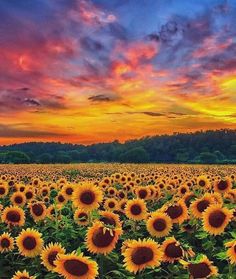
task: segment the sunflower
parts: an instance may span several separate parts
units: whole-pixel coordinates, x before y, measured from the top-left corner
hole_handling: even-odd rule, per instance
[[[105,225],[107,225],[115,227],[121,227],[120,218],[119,220],[119,215],[116,214],[112,212],[106,211],[101,211],[100,214],[100,218],[99,220]]]
[[[210,182],[208,178],[204,175],[200,175],[202,176],[198,176],[197,179],[197,186],[199,186],[201,188],[205,189],[209,188],[210,184]]]
[[[130,219],[136,220],[136,221],[145,219],[147,212],[147,210],[145,202],[143,199],[135,199],[127,201],[126,207],[125,208],[125,212],[126,216]]]
[[[17,271],[13,277],[11,278],[14,279],[36,279],[36,277],[34,276],[30,276],[28,272],[25,270],[24,271],[20,272],[22,271]]]
[[[0,198],[2,198],[6,196],[8,194],[9,190],[9,186],[4,182],[4,183],[0,185]]]
[[[146,223],[146,225],[147,229],[151,236],[158,237],[163,237],[167,235],[168,235],[172,228],[172,221],[170,217],[166,214],[162,212],[154,212],[153,214],[152,212],[150,219],[149,217]]]
[[[199,198],[192,202],[190,206],[190,209],[192,213],[195,218],[200,218],[202,217],[202,213],[212,204],[215,202],[214,197],[210,195],[212,194],[207,193],[201,198]]]
[[[166,239],[162,244],[161,248],[163,252],[163,261],[172,263],[175,261],[180,259],[184,255],[184,251],[182,247],[181,247],[179,242],[173,237]]]
[[[13,193],[13,194],[10,199],[11,203],[14,205],[20,206],[24,206],[26,202],[26,198],[24,193],[18,191],[18,192]]]
[[[205,211],[202,216],[203,222],[203,226],[204,230],[210,234],[217,235],[223,233],[225,228],[228,224],[233,216],[233,212],[227,208],[217,204],[216,205],[212,205],[208,207]]]
[[[75,211],[74,216],[74,220],[77,224],[85,226],[89,224],[89,213],[79,208]]]
[[[127,195],[124,190],[120,190],[117,192],[117,196],[119,199],[123,199],[127,197]]]
[[[54,243],[50,243],[50,244],[43,248],[41,255],[42,262],[45,267],[50,271],[54,271],[52,270],[56,267],[54,263],[54,262],[56,259],[58,254],[65,254],[66,251],[65,250],[61,245],[62,244],[57,243],[53,244]]]
[[[115,247],[120,235],[122,234],[122,229],[120,228],[109,228],[105,227],[103,223],[99,222],[95,222],[93,226],[88,229],[86,239],[86,244],[87,248],[91,253],[106,254],[110,253]]]
[[[41,237],[42,235],[37,230],[28,228],[26,230],[22,230],[22,231],[16,239],[16,243],[18,247],[20,254],[26,257],[34,257],[40,254],[43,246],[43,240]]]
[[[36,222],[45,219],[45,218],[47,214],[47,209],[44,203],[42,202],[36,202],[29,205],[30,212],[33,218]]]
[[[72,196],[72,200],[75,207],[78,207],[87,211],[90,211],[99,207],[99,205],[102,201],[103,197],[103,192],[96,186],[91,183],[87,182],[84,182],[75,189]]]
[[[135,193],[137,197],[137,198],[146,200],[147,199],[149,198],[150,194],[150,189],[148,187],[142,186],[140,186],[135,189]]]
[[[178,189],[178,193],[181,197],[182,196],[188,193],[189,191],[189,187],[187,185],[183,185],[179,187]]]
[[[6,252],[8,252],[14,249],[14,238],[8,233],[2,233],[4,234],[0,235],[0,251],[1,253]]]
[[[56,203],[60,205],[65,205],[67,203],[68,199],[68,197],[64,194],[61,192],[60,191],[56,197]]]
[[[228,192],[224,194],[224,198],[230,202],[234,204],[236,201],[236,189],[233,189]]]
[[[228,248],[227,253],[227,255],[230,261],[230,263],[235,265],[236,263],[236,240],[234,240],[229,242],[228,242],[224,245]]]
[[[157,243],[153,240],[149,239],[145,239],[143,240],[129,240],[125,241],[124,246],[123,244],[122,254],[124,257],[124,265],[127,270],[131,272],[136,273],[146,268],[147,267],[151,267],[151,268],[159,266],[163,254],[158,243]]]
[[[116,188],[112,187],[109,187],[107,191],[108,195],[111,196],[116,196],[117,192]]]
[[[2,221],[9,225],[18,226],[23,226],[25,223],[25,214],[23,209],[17,206],[10,206],[5,208],[2,213]]]
[[[188,209],[183,200],[179,200],[177,203],[171,204],[166,208],[165,213],[171,218],[173,223],[177,223],[181,224],[186,220],[188,219]]]
[[[214,199],[215,203],[219,203],[217,204],[223,205],[224,202],[223,201],[222,194],[218,192],[212,192],[214,193],[210,193],[210,196]]]
[[[74,191],[74,186],[70,184],[66,184],[68,185],[64,185],[61,191],[61,192],[66,199],[71,199]]]
[[[109,198],[107,199],[106,199],[104,203],[104,207],[106,210],[110,210],[111,211],[117,210],[118,206],[118,201],[114,198]]]
[[[58,273],[67,279],[95,279],[98,274],[98,267],[96,262],[87,257],[83,256],[83,254],[77,255],[74,253],[73,253],[65,255],[66,254],[59,254],[57,258],[54,262],[55,266],[54,271]]]
[[[48,218],[53,219],[55,218],[56,214],[56,206],[57,205],[54,204],[50,205],[47,209],[47,214],[46,214]]]
[[[43,186],[42,189],[41,188],[39,194],[43,196],[44,197],[49,195],[50,190],[48,186]]]
[[[25,191],[25,196],[27,200],[27,201],[31,201],[33,198],[34,200],[35,192],[32,188],[27,188]]]
[[[230,178],[224,178],[226,179],[221,179],[215,182],[214,186],[214,190],[217,192],[221,193],[225,193],[231,190],[232,186],[232,183]]]
[[[123,199],[119,201],[118,204],[118,210],[123,213],[125,209],[127,203],[127,199]]]
[[[186,192],[188,193],[184,194],[183,198],[182,198],[185,203],[188,209],[190,207],[191,203],[196,197],[194,193],[192,192]]]
[[[218,275],[218,271],[217,267],[213,266],[211,261],[204,255],[198,262],[190,263],[183,260],[180,260],[180,262],[184,267],[188,268],[188,270],[191,276],[191,278],[195,279],[203,279],[208,278],[212,276],[216,276]]]

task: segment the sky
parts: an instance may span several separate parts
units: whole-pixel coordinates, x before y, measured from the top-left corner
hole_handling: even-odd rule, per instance
[[[175,132],[190,132],[198,130],[229,128],[236,129],[236,0],[90,0],[0,0],[0,144],[8,144],[32,141],[56,141],[87,144],[99,142],[109,142],[117,139],[122,142],[126,140],[159,134],[171,134]]]

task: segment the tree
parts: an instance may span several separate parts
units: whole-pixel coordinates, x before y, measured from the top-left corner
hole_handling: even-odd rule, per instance
[[[39,156],[38,156],[37,160],[38,162],[43,164],[46,163],[44,164],[52,163],[53,161],[53,156],[48,153],[44,153],[42,154]]]
[[[144,148],[140,147],[135,147],[137,148],[133,148],[121,154],[119,158],[121,162],[126,163],[144,163],[149,161],[149,155]]]
[[[216,155],[218,161],[221,162],[225,159],[224,153],[223,155],[219,150],[215,150],[217,151],[214,151],[214,155]]]
[[[232,145],[231,145],[229,149],[230,157],[230,158],[235,159],[236,159],[236,144]]]
[[[29,163],[30,161],[30,159],[28,155],[23,152],[17,151],[10,151],[6,153],[5,158],[6,163],[20,164],[21,163]]]
[[[69,163],[71,162],[71,158],[67,153],[63,151],[58,151],[60,152],[57,152],[54,158],[54,162],[59,163]]]
[[[213,164],[217,162],[217,157],[216,155],[209,152],[203,152],[201,153],[200,154],[200,162],[204,164]]]

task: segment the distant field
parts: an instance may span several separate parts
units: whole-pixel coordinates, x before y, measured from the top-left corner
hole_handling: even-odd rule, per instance
[[[184,278],[235,278],[236,268],[236,165],[178,165],[144,164],[101,164],[41,165],[0,165],[0,278],[26,279],[41,278],[49,279],[62,278],[72,279],[113,278]]]

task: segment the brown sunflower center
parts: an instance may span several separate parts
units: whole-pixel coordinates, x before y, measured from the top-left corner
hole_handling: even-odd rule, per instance
[[[25,194],[27,199],[31,199],[33,196],[32,192],[26,192],[26,194]]]
[[[223,190],[227,189],[228,185],[227,181],[221,180],[218,184],[218,189],[223,191]]]
[[[48,193],[48,189],[47,191],[46,189],[42,191],[43,196],[46,196]]]
[[[143,189],[139,191],[139,197],[142,199],[146,198],[147,194],[147,191],[144,189]]]
[[[35,238],[32,236],[27,236],[23,241],[23,245],[25,249],[29,250],[33,250],[35,248],[37,243]]]
[[[181,192],[182,194],[186,193],[187,189],[185,188],[181,188]]]
[[[64,267],[66,271],[70,274],[74,276],[82,276],[86,274],[89,270],[88,265],[85,263],[79,260],[75,259],[70,259],[72,260],[66,260],[64,263]]]
[[[73,189],[71,188],[67,188],[66,191],[67,196],[68,195],[72,195],[73,191]]]
[[[200,180],[199,183],[200,186],[203,187],[207,184],[206,183],[204,180]]]
[[[92,239],[94,245],[98,247],[106,247],[110,245],[115,237],[115,233],[113,230],[113,234],[112,236],[109,230],[104,231],[106,232],[104,234],[103,227],[101,227],[96,231],[94,233]]]
[[[126,195],[122,192],[120,192],[119,195],[120,198],[124,198],[125,196]]]
[[[17,211],[11,210],[13,211],[9,211],[6,216],[6,219],[11,222],[19,222],[20,220],[20,215]]]
[[[234,245],[234,252],[236,255],[236,245]]]
[[[167,211],[166,212],[169,216],[171,219],[175,219],[179,217],[183,212],[183,210],[181,206],[179,205],[174,205],[176,206],[172,206],[168,207]]]
[[[15,197],[15,201],[17,204],[21,204],[23,202],[23,198],[21,196],[17,196]]]
[[[1,240],[1,244],[0,244],[2,247],[3,248],[8,248],[10,245],[10,240],[8,238],[4,238]]]
[[[80,198],[81,202],[87,205],[88,205],[92,204],[95,200],[95,194],[91,191],[85,191],[81,194]]]
[[[43,207],[41,204],[33,204],[32,207],[32,212],[37,216],[41,216],[43,213],[44,212]]]
[[[48,261],[50,265],[55,267],[54,261],[55,261],[58,254],[58,251],[51,251],[48,255]]]
[[[142,211],[141,207],[139,206],[141,205],[135,204],[133,205],[132,205],[130,209],[132,214],[135,215],[139,215]]]
[[[176,245],[176,243],[171,243],[169,244],[168,244],[165,250],[165,253],[168,257],[173,258],[178,258],[182,256],[183,254],[182,250],[180,246]]]
[[[1,187],[0,188],[0,195],[6,194],[5,193],[5,188]]]
[[[221,210],[217,210],[213,212],[209,215],[209,222],[212,227],[217,228],[221,227],[225,220],[226,216]]]
[[[110,208],[114,208],[115,207],[115,203],[112,201],[108,203],[108,207]]]
[[[106,217],[101,217],[100,220],[102,222],[106,225],[110,225],[115,226],[116,224],[115,220],[113,218],[105,216]]]
[[[210,275],[211,271],[209,267],[206,263],[200,263],[196,264],[189,264],[189,266],[188,266],[190,274],[194,277],[192,278],[205,278]]]
[[[147,263],[153,259],[154,255],[153,250],[147,247],[139,247],[135,249],[134,250],[131,256],[132,260],[133,263],[137,265],[141,265]]]
[[[166,226],[166,221],[164,219],[160,218],[156,219],[153,223],[153,228],[157,231],[161,232],[161,231],[165,230]]]
[[[63,195],[59,195],[58,198],[59,203],[60,202],[64,202],[65,201],[65,197],[64,199]]]
[[[123,202],[120,206],[121,209],[124,210],[126,205],[126,202]]]
[[[197,207],[198,211],[202,213],[202,212],[206,211],[205,210],[209,205],[210,204],[208,200],[202,200],[197,203]]]

